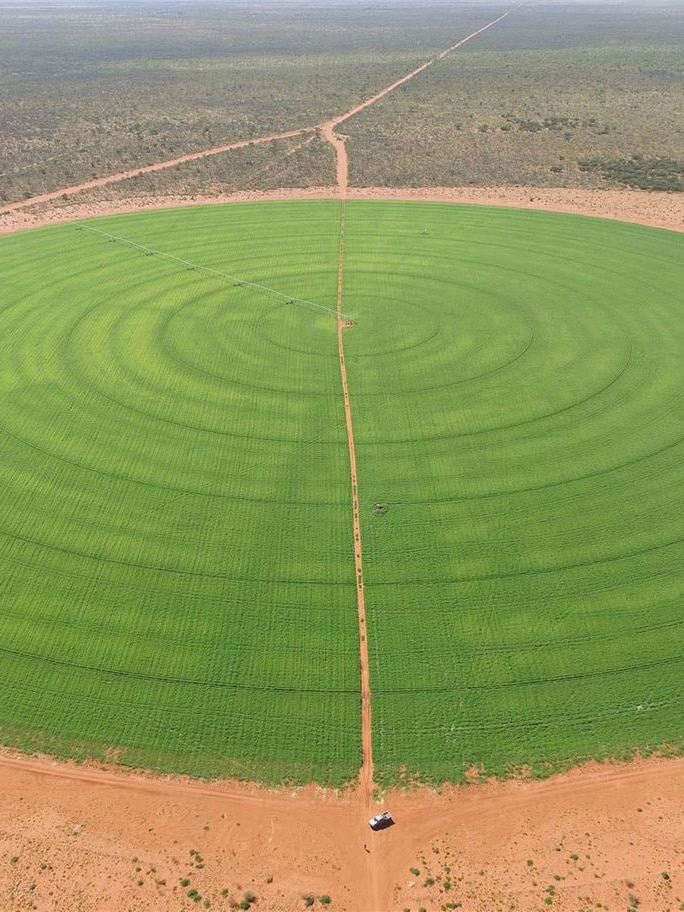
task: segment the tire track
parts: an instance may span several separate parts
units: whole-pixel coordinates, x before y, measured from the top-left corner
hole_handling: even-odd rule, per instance
[[[495,25],[524,4],[520,4],[454,44],[352,109],[319,126],[320,133],[333,148],[336,165],[336,188],[341,200],[340,207],[337,289],[337,331],[338,351],[348,444],[352,501],[355,575],[359,637],[359,652],[361,703],[361,736],[362,762],[359,774],[359,784],[362,803],[362,815],[359,822],[361,841],[366,831],[366,820],[370,816],[375,788],[372,742],[372,697],[371,693],[363,569],[363,556],[358,489],[358,476],[353,423],[344,349],[344,332],[353,324],[343,316],[343,287],[345,244],[346,202],[349,180],[349,163],[345,144],[346,138],[335,129],[345,121],[411,80],[456,49]],[[367,849],[364,840],[367,862],[367,890],[373,911],[380,908],[380,876],[378,853]]]
[[[369,98],[340,115],[324,123],[319,126],[321,134],[333,147],[336,159],[336,176],[338,193],[345,194],[348,187],[348,176],[349,172],[348,157],[345,144],[346,137],[336,132],[336,128],[347,120],[374,104],[398,88],[407,83],[462,46],[485,32],[525,5],[526,0],[522,1],[512,8],[437,54],[394,82],[385,87]]]
[[[272,141],[291,138],[314,132],[315,127],[305,127],[293,130],[240,141],[187,154],[182,156],[98,178],[79,184],[66,187],[10,204],[0,208],[0,215],[58,199],[64,196],[70,196],[85,190],[98,188],[146,174],[171,168],[179,165],[253,145],[266,143]]]
[[[496,25],[524,4],[524,1],[450,46],[350,110],[322,124],[221,146],[105,177],[17,202],[0,209],[1,215],[88,189],[101,187],[136,176],[170,168],[174,166],[258,143],[298,136],[317,130],[333,147],[336,164],[336,187],[341,200],[339,230],[336,309],[338,354],[349,455],[353,521],[355,579],[359,633],[359,662],[360,666],[362,763],[359,775],[360,794],[362,801],[359,834],[362,839],[372,805],[375,786],[372,744],[372,711],[363,570],[363,561],[357,467],[353,423],[344,349],[344,331],[352,325],[345,317],[342,306],[345,245],[346,201],[349,178],[349,166],[344,137],[335,131],[339,125],[411,80],[466,43]],[[367,890],[373,911],[380,908],[380,872],[377,852],[367,854]]]
[[[217,155],[252,145],[301,136],[318,131],[332,144],[336,159],[336,178],[338,191],[345,193],[348,185],[348,158],[345,147],[345,138],[336,133],[335,128],[345,121],[411,80],[469,41],[485,32],[525,5],[526,0],[525,0],[442,51],[410,72],[346,112],[324,123],[238,141],[183,155],[178,157],[131,169],[52,191],[9,204],[0,208],[0,215],[18,211],[38,204],[52,201],[65,196],[71,196],[88,189],[95,189],[142,175],[171,168],[181,164]]]
[[[356,453],[344,347],[344,332],[352,325],[345,317],[342,310],[345,240],[346,202],[346,182],[339,187],[342,196],[340,212],[337,287],[337,333],[338,353],[348,446],[352,503],[355,577],[359,640],[360,692],[361,700],[361,748],[362,760],[359,775],[360,795],[362,799],[360,825],[361,840],[367,820],[371,813],[374,788],[374,768],[372,748],[372,712],[369,661],[366,627],[365,595],[363,573],[363,563]],[[373,854],[368,854],[369,893],[372,898],[372,909],[378,908],[378,887],[379,881],[377,865]]]

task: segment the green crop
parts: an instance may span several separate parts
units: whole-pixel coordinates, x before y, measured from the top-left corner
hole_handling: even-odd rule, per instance
[[[2,300],[0,304],[0,738],[7,744],[199,774],[342,783],[354,776],[360,763],[358,646],[347,442],[339,376],[335,316],[339,202],[234,205],[121,216],[1,238]],[[460,778],[471,763],[500,774],[526,763],[539,773],[583,758],[679,744],[682,719],[681,567],[684,556],[684,321],[684,242],[674,233],[569,216],[443,205],[353,202],[347,204],[343,307],[355,324],[344,335],[358,465],[377,778],[391,783],[403,766],[431,781]],[[94,234],[89,227],[140,245],[153,253]]]
[[[458,779],[472,763],[499,775],[527,763],[537,775],[577,759],[682,742],[682,562],[684,558],[684,347],[684,238],[672,233],[576,217],[489,209],[358,203],[347,216],[346,308],[355,305],[359,330],[348,335],[347,350],[355,419],[360,495],[365,504],[363,527],[377,776],[391,782],[403,763],[429,780]],[[372,513],[376,502],[388,505],[384,517]]]
[[[4,239],[1,254],[5,288],[0,322],[1,558],[2,731],[5,740],[76,755],[122,749],[122,761],[207,775],[257,775],[269,781],[319,779],[339,784],[354,775],[358,762],[358,657],[351,541],[346,516],[351,512],[334,316],[300,305],[69,226]],[[226,208],[97,222],[97,226],[171,253],[333,305],[336,291],[337,226],[335,205],[274,210]]]

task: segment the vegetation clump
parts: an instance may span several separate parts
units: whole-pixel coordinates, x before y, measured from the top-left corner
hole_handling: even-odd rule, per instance
[[[667,157],[648,157],[635,153],[630,159],[606,159],[598,158],[584,159],[579,162],[580,169],[586,172],[591,171],[599,173],[606,180],[636,189],[656,191],[684,192],[684,162]]]

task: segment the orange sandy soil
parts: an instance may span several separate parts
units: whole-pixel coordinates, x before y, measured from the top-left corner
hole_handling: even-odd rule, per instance
[[[271,792],[232,783],[197,783],[5,755],[0,761],[0,907],[3,911],[32,909],[65,912],[175,912],[202,908],[228,909],[250,889],[258,898],[252,909],[273,912],[305,909],[303,894],[331,895],[330,909],[362,912],[438,910],[448,902],[460,902],[463,912],[627,910],[631,893],[645,912],[677,911],[684,896],[684,759],[637,760],[629,764],[591,764],[542,782],[514,781],[455,787],[438,794],[422,788],[386,796],[384,804],[394,812],[396,826],[373,834],[361,818],[356,794],[338,796],[312,788]],[[193,887],[203,896],[197,904],[186,895]]]
[[[347,199],[363,199],[408,200],[504,206],[573,213],[644,224],[684,232],[684,194],[627,190],[594,190],[503,186],[482,188],[349,188],[346,192]],[[59,206],[53,204],[12,211],[0,211],[0,233],[7,233],[59,222],[116,213],[181,206],[263,200],[291,200],[333,198],[339,194],[337,188],[322,188],[302,189],[294,188],[269,192],[247,191],[212,198],[173,196],[158,198],[142,197],[83,204],[70,200]]]
[[[304,895],[331,897],[330,909],[351,912],[432,912],[455,902],[463,912],[583,912],[591,910],[670,912],[684,907],[684,758],[637,760],[629,764],[593,763],[538,783],[524,780],[453,787],[437,793],[421,787],[385,796],[382,806],[392,809],[397,826],[376,835],[367,828],[364,794],[352,791],[339,795],[314,788],[272,791],[235,783],[198,783],[171,777],[159,778],[96,765],[78,765],[0,754],[0,912],[34,909],[44,912],[172,912],[204,908],[229,909],[251,890],[258,898],[252,909],[276,912],[305,909]],[[349,190],[348,198],[415,199],[516,206],[574,212],[684,230],[684,201],[675,195],[627,191],[531,190],[522,187],[458,190]],[[0,231],[9,232],[64,220],[146,208],[238,200],[335,197],[334,189],[266,194],[241,193],[221,200],[173,198],[152,202],[143,199],[31,212],[19,211],[0,216]],[[203,898],[198,904],[186,895],[194,888]]]

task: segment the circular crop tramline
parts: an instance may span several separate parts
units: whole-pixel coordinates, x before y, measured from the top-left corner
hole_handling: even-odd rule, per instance
[[[346,380],[355,441],[376,781],[390,784],[403,769],[431,781],[458,780],[472,763],[499,774],[524,764],[541,771],[589,757],[679,743],[684,711],[682,604],[684,544],[684,238],[667,232],[570,216],[418,203],[346,202],[341,309],[338,313],[339,201],[231,205],[120,216],[0,238],[4,292],[0,312],[0,741],[63,755],[118,756],[124,763],[201,774],[340,784],[357,774],[361,747],[359,657],[349,453],[338,357],[338,315],[343,321]]]

